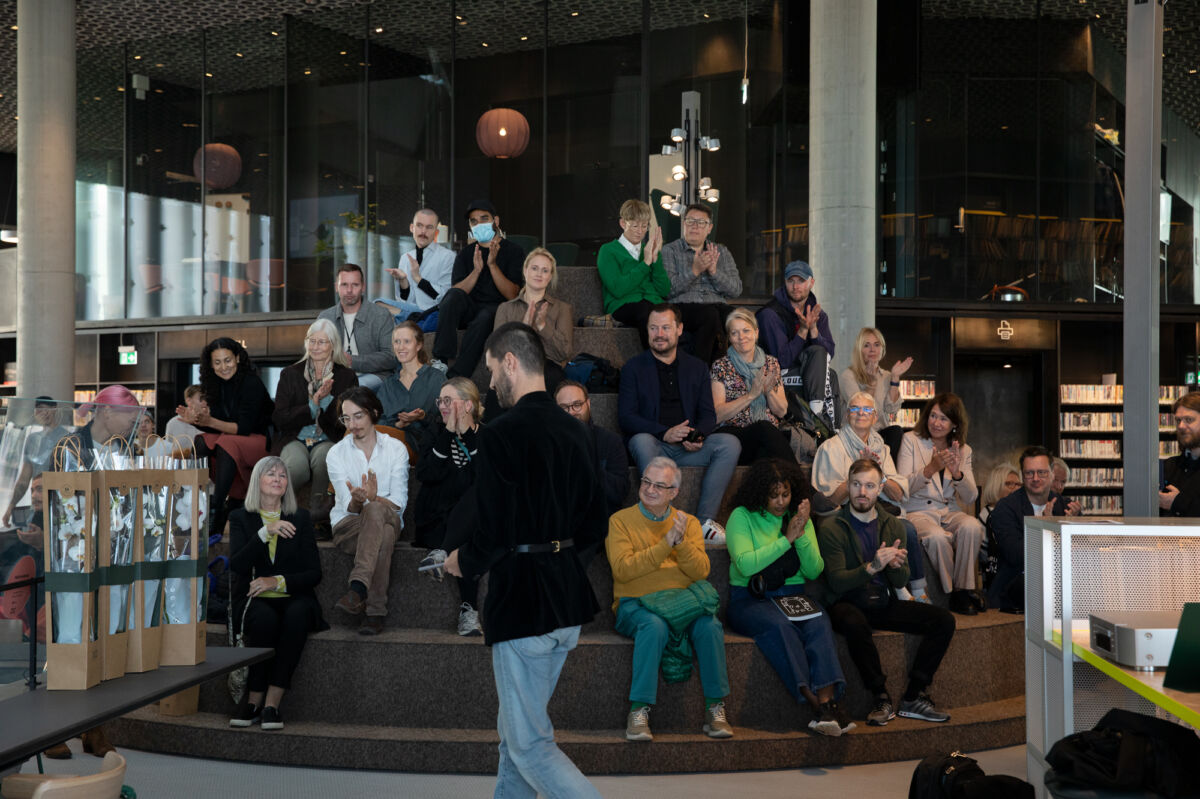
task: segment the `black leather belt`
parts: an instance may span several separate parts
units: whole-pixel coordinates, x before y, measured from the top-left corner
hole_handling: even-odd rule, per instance
[[[557,540],[541,544],[527,544],[519,545],[514,548],[515,552],[524,554],[535,553],[542,553],[546,552],[555,553],[574,546],[574,540],[568,537],[567,539]]]

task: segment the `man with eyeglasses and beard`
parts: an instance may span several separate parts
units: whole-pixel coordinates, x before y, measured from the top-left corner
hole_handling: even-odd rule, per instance
[[[1043,446],[1030,446],[1021,453],[1019,464],[1023,486],[1000,500],[988,518],[988,525],[998,561],[996,574],[988,591],[988,604],[1008,613],[1023,613],[1024,606],[1024,518],[1028,516],[1078,516],[1082,510],[1078,502],[1069,502],[1053,490],[1052,454]]]
[[[349,591],[334,605],[337,609],[352,616],[364,615],[359,628],[360,635],[376,635],[382,631],[387,611],[387,596],[393,550],[403,524],[402,519],[407,500],[409,457],[404,443],[387,435],[378,434],[374,426],[384,411],[374,392],[361,386],[345,390],[337,399],[338,418],[348,433],[329,450],[326,460],[329,477],[335,493],[335,503],[330,515],[334,545],[355,558],[349,577]]]
[[[593,424],[590,397],[586,387],[577,381],[565,380],[558,384],[555,390],[555,402],[563,410],[586,425],[596,451],[597,461],[597,474],[602,484],[609,515],[622,507],[629,490],[628,460],[624,444],[618,434]]]
[[[1160,515],[1178,517],[1200,517],[1200,392],[1190,392],[1176,400],[1173,410],[1176,426],[1176,436],[1180,446],[1180,454],[1163,461],[1162,483],[1159,495]]]

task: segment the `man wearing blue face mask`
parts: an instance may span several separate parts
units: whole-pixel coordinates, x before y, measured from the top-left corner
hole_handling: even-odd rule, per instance
[[[500,220],[489,200],[475,200],[467,208],[467,219],[473,241],[459,252],[454,263],[451,286],[439,304],[438,330],[432,351],[433,357],[445,363],[453,362],[447,373],[448,377],[462,376],[470,379],[482,355],[485,342],[493,330],[496,311],[500,304],[516,297],[523,283],[524,249],[500,237]],[[457,330],[466,328],[460,350],[458,344]]]

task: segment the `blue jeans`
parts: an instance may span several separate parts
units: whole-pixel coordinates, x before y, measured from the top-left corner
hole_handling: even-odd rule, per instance
[[[377,393],[383,386],[383,380],[377,374],[371,373],[357,373],[358,385],[367,388],[373,392]]]
[[[634,639],[633,675],[629,697],[631,701],[655,705],[659,678],[658,673],[662,655],[669,638],[670,628],[663,618],[645,609],[637,599],[622,598],[617,611],[615,629],[620,634]],[[727,673],[723,629],[717,617],[704,615],[694,621],[688,631],[697,658],[703,692],[706,699],[722,699],[730,693]]]
[[[547,708],[567,655],[577,644],[580,626],[558,628],[544,635],[526,637],[496,643],[492,648],[493,668],[498,697],[499,763],[494,797],[517,797],[535,799],[539,793],[549,799],[600,798],[600,794],[555,743],[553,726],[548,715]]]
[[[909,554],[908,562],[910,573],[910,582],[925,579],[924,566],[924,551],[919,539],[915,526],[906,518],[899,519],[905,528],[907,534],[904,546]]]
[[[409,316],[415,313],[419,313],[423,310],[415,303],[406,300],[379,298],[373,302],[387,305],[394,310],[396,325],[408,319]]]
[[[681,445],[667,443],[650,434],[638,433],[630,439],[628,446],[640,472],[644,472],[649,461],[658,456],[666,456],[680,466],[701,466],[705,468],[696,515],[703,522],[710,519],[715,519],[720,509],[722,498],[735,469],[741,452],[741,444],[737,438],[727,433],[713,433],[706,437],[700,450],[695,452],[689,452]]]
[[[835,698],[840,698],[845,689],[845,679],[840,666],[828,612],[816,618],[800,622],[790,622],[769,599],[758,600],[744,587],[731,585],[729,602],[726,611],[729,624],[735,632],[752,638],[798,703],[805,701],[800,689],[808,688],[814,693],[830,685],[835,686]],[[803,585],[782,587],[775,591],[768,592],[766,596],[786,596],[806,593]]]

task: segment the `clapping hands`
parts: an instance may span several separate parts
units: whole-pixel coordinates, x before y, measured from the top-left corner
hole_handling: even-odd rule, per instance
[[[686,514],[681,511],[676,511],[674,524],[671,529],[667,532],[666,537],[667,542],[673,547],[677,546],[683,541],[686,527]]]

